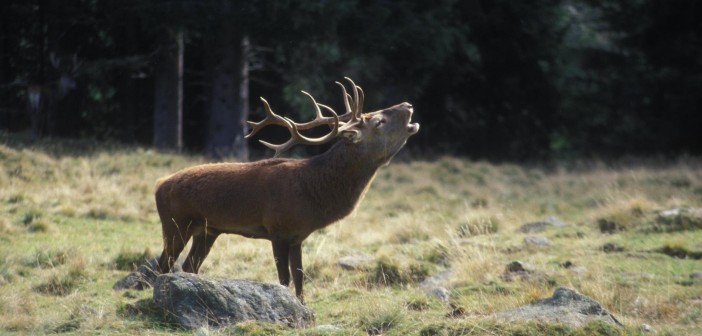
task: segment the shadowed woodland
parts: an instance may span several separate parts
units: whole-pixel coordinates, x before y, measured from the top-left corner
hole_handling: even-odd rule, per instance
[[[656,154],[699,154],[702,149],[699,89],[702,85],[702,6],[696,1],[584,1],[550,0],[525,3],[512,1],[284,1],[191,1],[8,0],[0,3],[0,131],[25,132],[33,137],[59,137],[110,140],[247,160],[249,147],[262,149],[256,141],[245,142],[246,119],[257,119],[264,114],[258,97],[265,97],[277,111],[296,120],[311,120],[314,111],[299,90],[307,90],[320,100],[341,110],[338,88],[332,83],[348,75],[366,90],[368,111],[407,101],[414,103],[422,130],[409,144],[410,148],[480,158],[511,161]],[[272,130],[264,138],[286,137],[286,132]],[[325,148],[298,148],[315,154]]]

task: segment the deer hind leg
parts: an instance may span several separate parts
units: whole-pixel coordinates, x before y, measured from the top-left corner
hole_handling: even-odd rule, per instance
[[[289,257],[290,269],[292,273],[293,281],[295,288],[296,295],[301,302],[304,303],[303,288],[303,269],[302,265],[301,244],[298,244],[290,246],[289,251]]]
[[[284,286],[289,286],[290,280],[290,272],[288,267],[289,257],[289,250],[290,246],[288,243],[274,240],[273,242],[272,240],[274,258],[279,279],[280,284]]]
[[[162,217],[163,241],[164,248],[159,259],[159,268],[162,273],[167,273],[171,271],[178,257],[193,234],[193,225],[192,221],[185,220],[179,221],[171,218],[167,219]]]
[[[193,244],[183,266],[183,271],[185,272],[197,274],[202,263],[209,253],[215,241],[220,233],[205,229],[193,237]]]

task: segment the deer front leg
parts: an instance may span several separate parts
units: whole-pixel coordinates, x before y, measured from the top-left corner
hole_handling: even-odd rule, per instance
[[[290,273],[288,267],[289,256],[290,246],[288,243],[274,240],[272,242],[274,258],[278,274],[280,284],[284,286],[289,286],[290,280]]]
[[[290,246],[289,251],[290,268],[292,273],[293,281],[295,287],[296,295],[302,304],[304,303],[303,288],[303,270],[301,256],[301,244],[302,243]]]

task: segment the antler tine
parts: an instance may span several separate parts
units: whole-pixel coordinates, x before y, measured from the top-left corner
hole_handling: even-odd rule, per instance
[[[291,137],[289,140],[282,144],[274,144],[267,142],[263,140],[259,140],[260,143],[271,149],[275,151],[274,157],[278,157],[280,153],[285,151],[294,145],[294,137]],[[289,130],[291,130],[292,135],[292,129],[295,129],[295,124],[287,118],[282,118]]]
[[[320,107],[325,109],[334,115],[338,114],[330,107],[316,102],[316,101],[312,95],[305,91],[301,92],[306,95],[310,98],[312,102],[315,107],[316,116],[314,120],[309,122],[301,123],[297,123],[296,125],[299,130],[305,130],[313,128],[321,125],[328,124],[332,124],[334,120],[334,117],[324,117],[321,112]]]
[[[266,113],[266,117],[262,121],[258,122],[247,121],[247,123],[252,129],[250,133],[245,136],[245,138],[249,138],[259,132],[260,130],[269,125],[278,125],[282,126],[287,127],[288,125],[287,121],[282,117],[274,113],[270,107],[269,103],[262,97],[259,97],[263,104]]]
[[[351,85],[351,86],[353,90],[353,104],[352,108],[354,115],[358,118],[360,118],[360,113],[361,115],[362,111],[360,111],[359,102],[359,93],[358,88],[359,88],[352,79],[348,77],[344,77]]]
[[[342,98],[343,98],[346,111],[346,113],[340,117],[343,120],[349,119],[349,122],[355,122],[356,120],[356,114],[355,114],[353,109],[352,108],[352,99],[350,95],[348,93],[344,85],[337,81],[335,83],[339,85],[342,89]]]
[[[363,112],[364,96],[364,92],[360,86],[357,86],[358,91],[359,95],[359,100],[357,101],[358,111],[358,116],[360,120],[362,120],[361,116]]]

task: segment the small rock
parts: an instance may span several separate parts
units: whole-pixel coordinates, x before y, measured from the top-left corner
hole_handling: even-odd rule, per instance
[[[424,291],[427,295],[435,297],[443,301],[447,301],[450,295],[449,291],[442,286],[447,283],[449,278],[451,274],[451,270],[447,270],[426,278],[420,283],[419,283],[418,287]]]
[[[552,297],[540,300],[528,305],[498,313],[496,318],[509,321],[522,320],[533,320],[551,323],[559,323],[575,327],[580,327],[586,324],[591,320],[597,319],[614,325],[623,326],[620,322],[597,302],[592,299],[567,288],[557,288]]]
[[[519,231],[526,233],[534,233],[543,232],[546,228],[551,227],[565,227],[569,225],[565,223],[554,216],[549,216],[544,219],[545,220],[539,221],[526,223],[520,226]]]
[[[624,247],[616,243],[612,242],[607,242],[609,243],[605,243],[601,248],[605,253],[620,252],[621,252],[625,250]]]
[[[450,297],[450,293],[446,288],[442,287],[436,287],[431,290],[430,295],[444,302],[448,302],[448,301]]]
[[[143,290],[147,288],[151,288],[156,278],[159,274],[158,269],[158,259],[152,259],[140,266],[134,271],[130,273],[125,277],[117,281],[113,286],[113,290],[127,290],[125,289]]]
[[[367,255],[358,253],[360,254],[355,254],[339,258],[337,261],[337,265],[346,270],[362,270],[369,269],[372,264],[373,258]]]
[[[456,304],[451,303],[449,307],[450,311],[445,315],[445,317],[450,318],[458,318],[463,317],[466,313],[465,309],[463,307],[455,305]]]
[[[546,237],[540,236],[528,236],[524,238],[524,243],[528,246],[532,246],[543,247],[550,246],[551,244],[550,239],[549,241]]]
[[[525,280],[530,279],[534,277],[543,277],[544,274],[536,271],[534,267],[530,264],[519,261],[512,261],[507,265],[504,273],[500,276],[503,280],[508,282],[512,281],[516,279]]]
[[[702,279],[702,271],[693,271],[690,276],[691,279]]]
[[[597,222],[599,228],[601,233],[605,233],[612,234],[623,230],[623,229],[622,225],[621,225],[616,222],[606,218],[600,218]]]
[[[567,269],[576,274],[582,274],[586,272],[587,270],[586,268],[582,266],[576,265],[572,262],[568,260],[560,264],[560,266]]]
[[[642,332],[646,332],[646,333],[655,331],[653,329],[650,325],[646,324],[642,324],[639,326],[639,330]]]
[[[519,261],[511,261],[506,267],[506,272],[511,273],[533,273],[534,271],[534,267],[530,264]]]
[[[217,327],[223,327],[250,320],[285,324],[291,327],[302,328],[314,325],[314,312],[309,308],[303,305],[287,288],[277,284],[270,284],[241,280],[221,280],[202,277],[191,273],[169,273],[158,276],[154,284],[153,295],[155,304],[166,312],[168,317],[181,326],[190,329]]]

